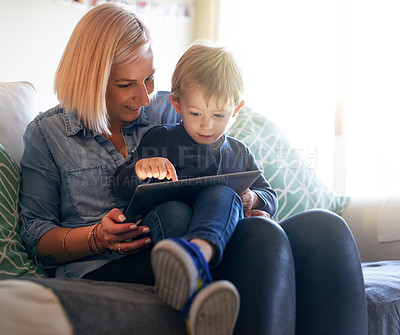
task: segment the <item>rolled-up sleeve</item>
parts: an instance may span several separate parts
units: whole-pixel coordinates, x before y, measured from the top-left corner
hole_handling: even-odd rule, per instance
[[[24,140],[25,150],[21,161],[22,181],[20,204],[20,235],[26,246],[27,251],[31,258],[39,265],[43,267],[50,267],[39,261],[36,250],[36,246],[41,237],[50,230],[60,226],[60,198],[59,194],[60,182],[60,177],[59,172],[55,164],[50,151],[46,145],[45,140],[37,123],[33,120],[28,126],[24,136]]]

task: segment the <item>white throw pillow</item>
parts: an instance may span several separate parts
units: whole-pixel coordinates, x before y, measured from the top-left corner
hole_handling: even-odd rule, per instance
[[[36,92],[34,86],[29,82],[24,82],[0,82],[0,143],[14,159],[19,165],[23,150],[23,135],[27,125],[38,113],[36,107],[37,102],[36,97]]]

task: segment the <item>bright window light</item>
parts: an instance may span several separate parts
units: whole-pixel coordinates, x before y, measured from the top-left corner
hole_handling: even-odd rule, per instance
[[[300,150],[316,152],[316,168],[320,176],[328,185],[332,185],[333,173],[334,117],[336,95],[337,27],[337,6],[335,0],[316,0],[256,1],[222,0],[221,11],[220,42],[231,49],[238,59],[244,73],[246,89],[245,95],[246,105],[265,115],[277,124]]]
[[[220,41],[230,47],[239,60],[245,76],[246,92],[246,104],[274,121],[292,140],[297,145],[305,150],[316,149],[317,157],[317,173],[329,186],[335,186],[334,179],[341,179],[340,192],[355,196],[387,195],[398,192],[400,185],[400,157],[397,151],[400,141],[400,48],[399,44],[400,30],[400,2],[396,0],[302,0],[275,0],[257,1],[221,0],[221,16]],[[335,119],[335,110],[340,110],[341,119]],[[334,161],[335,140],[339,154]],[[339,171],[336,166],[341,166],[344,171]],[[335,120],[338,127],[335,134]]]

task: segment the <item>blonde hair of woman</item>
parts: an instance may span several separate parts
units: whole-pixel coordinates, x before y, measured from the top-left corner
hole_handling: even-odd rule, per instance
[[[66,47],[55,76],[55,91],[62,106],[69,112],[75,112],[83,124],[94,132],[110,135],[108,127],[108,115],[106,107],[106,91],[110,73],[113,67],[124,65],[130,62],[143,59],[152,53],[151,45],[152,41],[149,30],[139,18],[127,7],[110,3],[106,3],[95,7],[85,15],[77,24]]]

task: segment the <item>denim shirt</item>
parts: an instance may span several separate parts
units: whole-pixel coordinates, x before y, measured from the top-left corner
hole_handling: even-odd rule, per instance
[[[113,208],[123,209],[126,205],[126,201],[119,199],[113,191],[113,176],[117,168],[127,161],[123,155],[117,151],[113,144],[103,136],[88,129],[81,123],[74,113],[68,113],[62,107],[58,106],[37,116],[27,127],[24,137],[25,150],[21,160],[22,182],[20,205],[20,233],[30,257],[39,265],[45,268],[50,267],[40,262],[36,250],[36,246],[40,238],[53,228],[60,227],[71,228],[92,225],[101,221],[102,217]],[[177,123],[179,118],[168,98],[169,92],[159,92],[147,107],[143,107],[138,118],[123,127],[122,131],[128,150],[128,159],[132,156],[145,132],[154,125]],[[94,256],[64,265],[57,266],[56,276],[65,277],[80,277],[121,256],[116,254],[108,254],[100,256]]]

